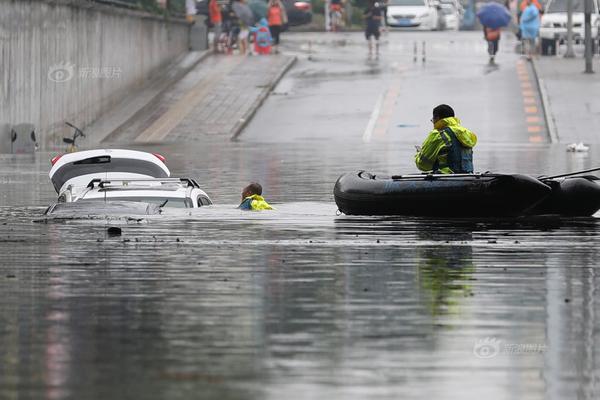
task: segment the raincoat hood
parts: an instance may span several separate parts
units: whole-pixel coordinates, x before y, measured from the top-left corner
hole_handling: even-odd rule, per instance
[[[477,136],[473,132],[466,128],[460,125],[460,120],[455,117],[448,117],[443,119],[439,120],[435,123],[434,128],[439,131],[447,127],[451,128],[456,137],[461,143],[465,147],[471,148],[475,146],[477,142]]]

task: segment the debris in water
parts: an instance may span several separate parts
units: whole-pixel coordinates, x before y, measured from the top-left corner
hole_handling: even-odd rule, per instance
[[[122,229],[118,227],[109,227],[107,230],[108,235],[111,236],[120,236],[122,233]]]

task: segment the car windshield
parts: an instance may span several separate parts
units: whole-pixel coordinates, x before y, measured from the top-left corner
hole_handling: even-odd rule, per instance
[[[142,202],[159,205],[160,206],[174,208],[189,208],[191,207],[188,202],[183,198],[169,197],[151,197],[134,196],[130,197],[107,197],[105,201],[125,201]],[[98,200],[96,199],[89,199],[92,200]]]
[[[425,1],[423,0],[390,0],[389,5],[392,6],[423,6],[425,5]]]
[[[563,13],[567,12],[568,0],[551,0],[547,8],[547,13]],[[573,12],[584,12],[584,0],[572,0],[573,8]]]

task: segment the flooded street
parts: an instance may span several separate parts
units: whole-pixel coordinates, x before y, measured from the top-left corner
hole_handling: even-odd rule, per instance
[[[386,36],[380,61],[367,60],[362,34],[343,34],[344,46],[291,33],[283,49],[299,59],[236,141],[216,137],[189,142],[134,146],[128,143],[109,143],[105,146],[163,153],[173,176],[194,176],[216,205],[195,210],[168,210],[162,215],[139,218],[43,218],[43,211],[57,197],[47,176],[53,151],[27,156],[0,155],[0,352],[0,399],[179,399],[202,398],[237,399],[424,399],[599,399],[600,366],[598,316],[600,219],[543,217],[494,220],[437,220],[413,217],[354,217],[337,214],[332,185],[342,173],[360,169],[390,173],[414,172],[414,150],[431,128],[431,107],[442,102],[454,104],[461,120],[480,136],[475,153],[475,170],[548,175],[597,167],[598,147],[586,153],[566,153],[564,144],[550,142],[546,133],[528,129],[519,89],[518,56],[509,51],[513,43],[507,37],[498,70],[488,71],[480,33],[423,33],[429,44],[427,64],[413,62],[412,45],[418,34],[393,32]],[[259,181],[275,211],[254,213],[237,210],[242,189],[249,181]],[[439,67],[449,52],[463,51],[461,62]],[[108,235],[108,226],[120,226],[122,235]],[[446,34],[456,48],[438,45]],[[489,79],[494,74],[505,76],[504,80]]]

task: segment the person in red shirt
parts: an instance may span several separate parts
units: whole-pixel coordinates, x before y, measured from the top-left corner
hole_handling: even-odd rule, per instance
[[[287,15],[284,6],[280,0],[269,0],[267,14],[268,23],[270,32],[273,39],[273,47],[274,53],[278,53],[278,47],[280,39],[280,34],[284,25],[287,24]]]
[[[222,30],[221,23],[222,25],[222,18],[220,8],[216,0],[210,0],[208,7],[210,21],[213,26],[213,32],[214,36],[213,43],[213,49],[215,52],[219,52],[219,42]]]

